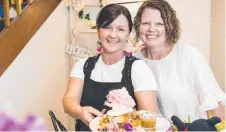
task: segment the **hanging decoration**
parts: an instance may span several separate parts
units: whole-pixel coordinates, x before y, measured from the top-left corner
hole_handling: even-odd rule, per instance
[[[70,0],[69,3],[70,7],[71,5],[72,7],[76,12],[77,13],[79,18],[82,20],[84,20],[84,21],[87,25],[91,27],[91,29],[92,29],[96,28],[96,24],[95,20],[91,20],[90,17],[90,13],[85,13],[85,8],[83,0]],[[99,0],[100,4],[100,7],[103,7],[108,4],[109,0]]]
[[[71,38],[70,42],[66,45],[65,50],[66,53],[75,56],[73,57],[85,58],[90,56],[94,54],[92,53],[91,52],[87,47],[82,47],[76,42],[75,41],[76,35],[80,34],[79,33],[79,30],[75,28],[72,30]]]

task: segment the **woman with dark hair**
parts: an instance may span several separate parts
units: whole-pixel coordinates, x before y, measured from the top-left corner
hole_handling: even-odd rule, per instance
[[[72,70],[69,83],[67,90],[63,99],[63,103],[64,107],[66,113],[73,117],[77,119],[76,126],[76,131],[89,131],[88,125],[92,119],[96,116],[102,116],[103,112],[101,112],[105,107],[104,102],[109,91],[115,89],[120,89],[123,87],[125,87],[131,97],[135,100],[136,104],[135,108],[138,110],[142,109],[151,111],[156,113],[157,109],[156,82],[155,82],[153,74],[144,61],[143,61],[131,56],[126,56],[123,49],[128,39],[130,33],[132,29],[132,23],[131,16],[127,8],[120,5],[115,4],[111,4],[106,6],[102,9],[98,15],[96,22],[99,40],[98,41],[102,50],[102,53],[96,56],[87,58],[77,61]]]
[[[145,61],[154,74],[157,83],[159,111],[167,118],[170,119],[172,115],[178,116],[182,121],[187,120],[189,115],[192,121],[200,117],[207,118],[206,114],[207,110],[211,112],[213,116],[218,116],[224,119],[224,111],[220,101],[225,101],[225,94],[220,88],[209,66],[204,59],[203,55],[190,45],[183,44],[178,42],[181,32],[180,24],[175,12],[167,1],[163,0],[153,0],[142,3],[134,20],[134,26],[136,33],[137,40],[141,39],[145,47],[135,55],[137,57]]]

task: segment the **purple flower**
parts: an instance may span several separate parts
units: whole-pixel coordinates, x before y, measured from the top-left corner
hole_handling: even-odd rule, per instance
[[[43,131],[47,130],[46,127],[44,119],[42,119],[42,118],[30,115],[31,116],[27,116],[26,120],[22,123],[17,122],[16,120],[9,116],[3,113],[0,113],[0,131]]]
[[[28,116],[27,117],[24,123],[24,125],[25,125],[27,130],[30,131],[45,131],[46,129],[44,118],[43,120],[42,118],[31,115],[30,115]]]
[[[129,123],[125,123],[124,126],[123,126],[126,131],[132,132],[133,130],[133,126]]]

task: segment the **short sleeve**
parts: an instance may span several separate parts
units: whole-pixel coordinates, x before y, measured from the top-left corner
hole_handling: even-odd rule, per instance
[[[132,66],[131,76],[132,80],[132,83],[134,87],[134,92],[144,91],[148,90],[152,90],[157,91],[156,86],[156,82],[154,78],[154,76],[152,72],[149,68],[145,63],[143,60],[138,60],[134,62]]]
[[[77,61],[74,65],[71,72],[70,77],[76,77],[81,79],[84,80],[84,76],[83,67],[87,59],[81,59]]]
[[[218,107],[218,102],[222,101],[225,102],[226,96],[226,95],[222,90],[216,80],[212,71],[210,67],[206,61],[203,55],[194,48],[192,51],[192,61],[193,77],[194,77],[193,81],[195,86],[195,90],[199,98],[201,104],[199,108],[202,112],[214,109]]]

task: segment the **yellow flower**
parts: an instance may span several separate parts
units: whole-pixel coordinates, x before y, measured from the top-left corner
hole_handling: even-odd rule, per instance
[[[85,19],[84,18],[84,22],[88,25],[89,25],[89,20]]]
[[[178,132],[178,128],[174,125],[173,126],[173,132]]]
[[[212,118],[212,113],[211,115],[210,111],[207,111],[207,115],[208,119]]]
[[[221,131],[225,129],[225,124],[226,126],[225,121],[222,122],[215,125],[215,126],[218,131]]]
[[[93,20],[91,20],[89,24],[89,26],[94,27],[92,26],[96,26],[96,22]]]
[[[107,0],[102,0],[101,3],[101,4],[103,7],[109,4],[109,1]]]

